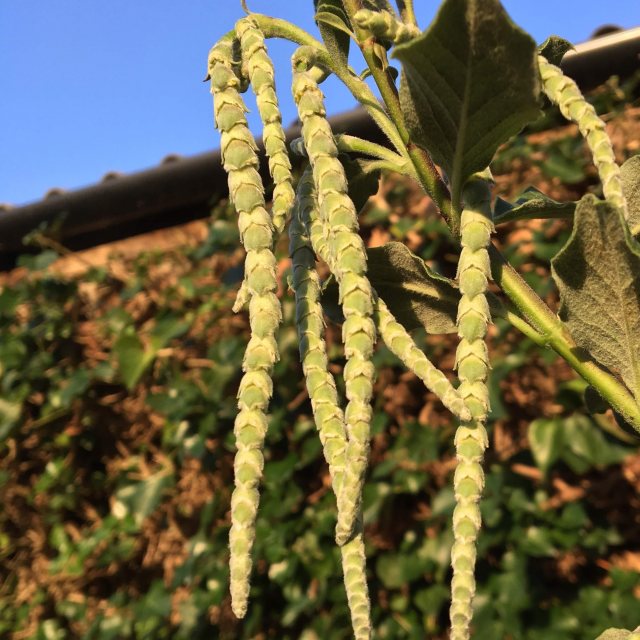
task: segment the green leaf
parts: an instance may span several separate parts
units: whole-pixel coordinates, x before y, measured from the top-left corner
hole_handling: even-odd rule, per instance
[[[115,501],[113,507],[113,513],[118,518],[123,518],[131,514],[136,525],[140,526],[146,517],[152,513],[160,502],[163,492],[174,485],[174,478],[172,474],[163,470],[138,483],[131,484],[120,489],[115,494]]]
[[[494,219],[495,224],[499,224],[519,220],[558,218],[568,218],[573,216],[577,202],[559,202],[549,197],[534,187],[528,187],[518,198],[514,204],[498,197],[495,204]]]
[[[150,344],[155,356],[158,351],[163,348],[174,338],[184,335],[188,330],[191,323],[176,316],[170,315],[162,318],[158,319],[151,332],[150,337]]]
[[[537,49],[533,39],[513,23],[498,0],[445,0],[429,29],[417,38],[396,47],[393,54],[403,65],[400,93],[402,108],[413,141],[427,149],[448,174],[455,208],[459,205],[461,190],[467,178],[488,165],[498,147],[539,114],[538,93]]]
[[[129,390],[135,386],[142,375],[153,359],[154,355],[150,350],[145,350],[140,338],[134,334],[123,334],[117,340],[114,345],[113,349],[117,359],[120,373],[123,381]]]
[[[564,420],[563,426],[566,449],[585,461],[591,466],[605,466],[619,462],[629,453],[629,449],[609,442],[591,419],[583,415],[576,414]],[[569,462],[569,458],[565,461]]]
[[[538,52],[554,65],[559,66],[565,54],[570,50],[575,49],[575,48],[570,42],[565,39],[555,35],[552,35],[545,40],[542,44],[538,46]]]
[[[632,234],[636,236],[640,234],[640,155],[635,155],[628,159],[621,167],[621,174],[623,186],[623,190],[627,200],[628,212],[629,215],[628,222]]]
[[[359,158],[352,159],[346,154],[340,154],[340,159],[344,167],[348,183],[348,192],[350,197],[354,203],[356,211],[360,211],[371,196],[377,192],[379,181],[380,169],[376,167],[376,161]]]
[[[19,266],[24,267],[32,271],[45,270],[59,258],[59,255],[56,251],[47,249],[36,255],[22,255],[18,257],[17,264]]]
[[[353,36],[350,22],[343,6],[342,0],[314,0],[314,6],[316,11],[315,20],[317,24],[324,43],[332,58],[337,61],[344,67],[348,67],[348,57],[351,37]]]
[[[4,441],[18,424],[22,411],[22,403],[9,401],[0,397],[0,441]]]
[[[171,340],[184,334],[190,328],[190,320],[181,320],[178,316],[168,315],[157,320],[150,333],[149,340],[149,346],[145,347],[137,334],[127,332],[122,334],[115,343],[113,349],[117,359],[121,376],[128,389],[132,389],[137,383],[144,372],[153,361],[159,351],[167,345]]]
[[[532,454],[538,466],[545,475],[549,469],[560,456],[564,445],[563,422],[562,418],[540,418],[532,422],[529,427],[528,433],[528,437]]]
[[[552,261],[552,273],[560,292],[561,303],[560,316],[567,324],[577,344],[605,366],[618,372],[635,397],[640,400],[640,245],[631,237],[621,212],[607,203],[588,195],[580,201],[576,210],[573,231],[567,243]]]

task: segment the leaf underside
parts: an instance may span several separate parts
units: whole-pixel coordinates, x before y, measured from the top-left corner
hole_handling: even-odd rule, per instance
[[[552,273],[560,292],[561,301],[560,316],[566,323],[577,343],[603,365],[618,372],[637,400],[640,400],[640,246],[630,235],[620,211],[609,204],[589,195],[582,199],[576,209],[573,232],[567,243],[552,261]]]
[[[635,155],[627,160],[621,167],[621,174],[624,194],[627,200],[628,214],[628,223],[632,233],[635,237],[640,234],[640,155]]]
[[[401,105],[413,141],[427,149],[449,175],[454,206],[459,204],[461,190],[467,178],[488,166],[498,147],[539,114],[538,95],[537,49],[533,39],[513,23],[498,0],[445,0],[430,28],[417,38],[396,47],[393,54],[403,65],[400,92]]]
[[[314,5],[316,13],[315,19],[323,41],[332,58],[340,63],[341,66],[347,67],[350,44],[350,37],[351,25],[347,15],[344,10],[342,0],[314,0]]]
[[[496,200],[494,211],[494,223],[499,224],[516,220],[559,218],[572,217],[575,211],[576,202],[559,202],[549,197],[534,187],[528,187],[513,204],[499,197]]]

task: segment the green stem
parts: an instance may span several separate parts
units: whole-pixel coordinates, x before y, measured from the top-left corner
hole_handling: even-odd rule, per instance
[[[336,134],[335,137],[339,150],[349,152],[364,154],[382,160],[386,160],[397,165],[405,162],[404,158],[393,151],[382,145],[371,142],[367,140],[346,134]]]
[[[537,295],[505,259],[496,247],[492,245],[489,250],[493,278],[518,309],[545,338],[545,343],[560,355],[580,375],[598,391],[600,395],[640,433],[640,407],[626,387],[612,375],[601,368],[591,359],[588,354],[579,348],[562,322]]]
[[[355,29],[358,43],[387,109],[389,116],[397,129],[403,144],[417,171],[420,181],[428,195],[432,198],[449,224],[454,237],[459,237],[459,213],[453,210],[449,190],[440,176],[432,160],[427,152],[413,143],[405,123],[397,90],[390,72],[383,49],[376,42],[367,31],[358,26],[353,17],[357,11],[363,8],[361,0],[344,0],[344,7]]]

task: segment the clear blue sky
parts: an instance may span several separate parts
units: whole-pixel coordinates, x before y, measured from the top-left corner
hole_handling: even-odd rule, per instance
[[[218,137],[213,128],[211,98],[204,78],[208,48],[243,14],[238,0],[0,0],[0,201],[18,204],[40,199],[50,187],[72,189],[97,182],[108,171],[130,172],[153,166],[169,153],[188,155],[218,148]],[[575,42],[585,41],[598,25],[614,23],[626,28],[640,25],[640,0],[505,0],[504,4],[514,20],[540,41],[553,32]],[[312,18],[312,0],[247,0],[251,10],[289,19],[316,34]],[[285,125],[296,117],[289,93],[289,57],[294,47],[275,43],[269,46],[281,74],[280,88]],[[350,95],[332,83],[326,89],[330,114],[354,107]],[[420,26],[425,28],[439,5],[438,0],[415,0]],[[250,123],[256,129],[255,113]]]

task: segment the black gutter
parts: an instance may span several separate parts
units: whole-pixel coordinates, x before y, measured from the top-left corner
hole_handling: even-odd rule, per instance
[[[0,212],[0,270],[11,269],[19,255],[31,251],[21,242],[25,235],[44,224],[52,229],[48,233],[70,250],[78,250],[158,229],[177,225],[209,215],[212,205],[229,193],[219,150],[186,158],[170,156],[158,166],[151,169],[123,176],[108,174],[101,183],[73,191],[55,191],[40,201]],[[365,110],[357,108],[329,119],[336,134],[345,132],[381,143],[386,141]],[[287,143],[301,134],[299,122],[286,130]],[[261,161],[260,171],[267,185],[268,169],[264,153],[260,153]],[[258,147],[263,151],[262,141],[258,140]]]
[[[161,228],[173,226],[208,215],[214,202],[227,195],[226,177],[220,163],[220,151],[184,158],[169,156],[159,167],[123,176],[109,174],[101,183],[74,191],[54,193],[37,202],[0,211],[0,269],[6,270],[14,266],[17,256],[29,250],[21,243],[24,236],[45,223],[56,230],[55,238],[69,249],[77,250]],[[613,74],[625,77],[637,71],[640,65],[640,27],[603,36],[578,46],[564,57],[562,67],[585,91],[600,84]],[[330,119],[334,130],[384,143],[385,139],[367,114],[359,107]],[[287,129],[287,141],[300,135],[299,124]],[[267,179],[267,168],[265,160],[260,168],[263,178]]]

